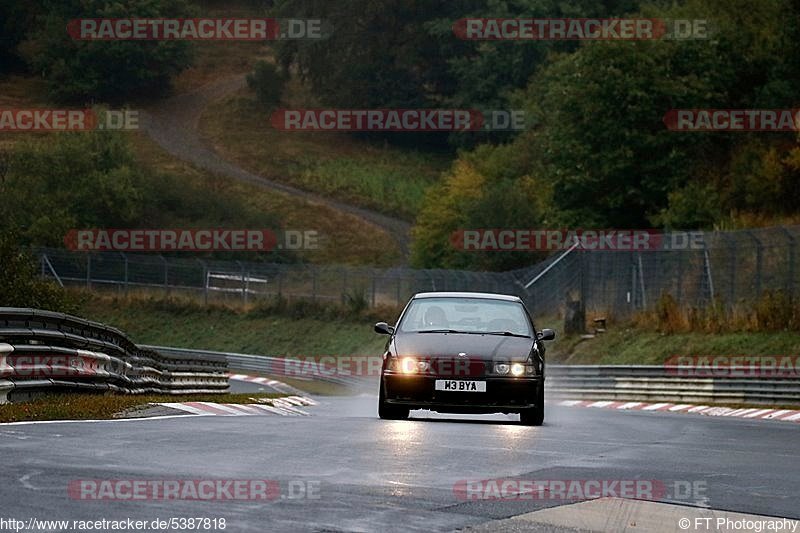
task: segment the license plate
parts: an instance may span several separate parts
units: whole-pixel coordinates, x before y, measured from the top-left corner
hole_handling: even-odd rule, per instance
[[[486,392],[486,381],[451,380],[435,380],[435,390],[440,391],[465,392]]]

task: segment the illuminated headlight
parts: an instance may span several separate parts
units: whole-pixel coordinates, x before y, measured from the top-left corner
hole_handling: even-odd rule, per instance
[[[503,375],[507,375],[508,374],[510,369],[510,365],[506,363],[496,363],[494,366],[494,372],[497,374]]]
[[[511,369],[510,370],[512,375],[516,377],[522,376],[525,372],[526,369],[524,364],[519,363],[515,363],[511,365]]]
[[[403,357],[395,362],[394,364],[389,366],[390,370],[398,371],[404,374],[426,373],[430,368],[430,363],[426,361],[421,361],[414,357]]]

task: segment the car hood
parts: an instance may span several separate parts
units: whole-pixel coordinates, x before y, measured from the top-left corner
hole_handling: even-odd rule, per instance
[[[476,334],[436,333],[400,333],[395,336],[394,343],[394,349],[397,356],[411,356],[437,358],[455,358],[460,353],[465,353],[470,359],[491,361],[500,360],[517,361],[521,362],[527,359],[533,347],[534,339],[518,337],[497,335]]]

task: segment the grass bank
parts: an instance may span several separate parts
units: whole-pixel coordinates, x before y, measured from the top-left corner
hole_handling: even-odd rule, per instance
[[[46,396],[27,402],[0,405],[0,423],[28,421],[67,420],[102,420],[120,418],[120,414],[147,408],[150,403],[190,402],[198,401],[243,404],[254,403],[253,398],[278,398],[284,394],[249,393],[247,394],[213,395],[188,395],[184,396],[162,395],[110,395],[88,394],[55,394]]]
[[[182,300],[124,299],[91,296],[81,304],[79,314],[117,327],[128,334],[136,343],[268,355],[360,355],[381,354],[386,338],[373,332],[372,325],[381,314],[364,312],[343,318],[344,310],[335,307],[309,304],[265,305],[241,309],[221,306],[206,306]],[[396,312],[386,310],[385,320],[394,320]]]

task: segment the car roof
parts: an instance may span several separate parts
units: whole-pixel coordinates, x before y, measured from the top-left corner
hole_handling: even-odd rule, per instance
[[[434,298],[476,298],[500,300],[508,301],[521,302],[520,298],[512,295],[491,293],[471,292],[425,292],[423,293],[418,293],[413,296],[413,299]]]

